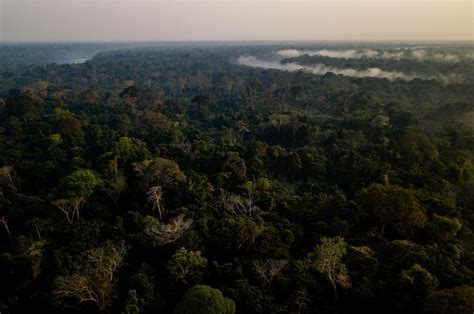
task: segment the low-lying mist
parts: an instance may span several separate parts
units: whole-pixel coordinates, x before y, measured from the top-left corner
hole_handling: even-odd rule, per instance
[[[321,56],[333,58],[354,59],[360,59],[364,58],[371,59],[393,59],[397,60],[406,59],[412,59],[420,61],[431,60],[441,62],[458,62],[464,59],[470,59],[474,58],[474,53],[468,53],[460,54],[449,52],[430,51],[422,48],[397,48],[399,49],[387,50],[364,49],[362,50],[349,49],[345,50],[332,50],[328,49],[314,50],[308,50],[286,49],[277,51],[276,54],[281,57],[290,58],[299,57],[304,55],[315,56]]]
[[[440,75],[436,76],[426,76],[419,74],[409,74],[396,71],[387,71],[379,68],[373,67],[361,70],[350,68],[339,68],[325,65],[320,63],[312,65],[303,65],[293,62],[282,63],[281,60],[276,61],[274,60],[263,60],[251,55],[247,55],[241,56],[237,59],[237,64],[257,68],[272,69],[292,72],[297,71],[307,71],[319,75],[323,75],[329,72],[339,75],[354,77],[368,77],[383,78],[394,81],[398,79],[405,80],[422,79],[426,80],[433,79],[445,82],[455,79],[455,77]]]

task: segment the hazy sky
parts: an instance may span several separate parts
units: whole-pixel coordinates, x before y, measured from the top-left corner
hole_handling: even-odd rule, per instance
[[[198,40],[454,40],[474,40],[474,0],[463,1],[447,0],[440,1],[380,0],[376,1],[356,0],[343,1],[337,0],[327,1],[315,0],[311,1],[271,0],[236,1],[228,0],[133,0],[0,0],[0,41],[175,41]]]

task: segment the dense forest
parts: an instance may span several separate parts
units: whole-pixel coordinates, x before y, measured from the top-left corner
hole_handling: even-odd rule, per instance
[[[0,77],[0,313],[80,313],[84,312],[139,313],[446,313],[471,314],[474,310],[474,72],[473,60],[437,61],[347,59],[305,54],[280,61],[364,68],[376,65],[388,70],[423,72],[431,75],[456,73],[460,79],[448,81],[416,78],[410,80],[347,76],[251,67],[235,63],[241,55],[268,56],[285,47],[278,45],[187,45],[104,50],[85,63],[33,65],[9,58]],[[20,55],[44,48],[0,47],[0,54],[18,50]]]

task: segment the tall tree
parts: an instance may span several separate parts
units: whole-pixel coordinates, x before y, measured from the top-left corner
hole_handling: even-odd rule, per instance
[[[234,314],[236,309],[235,304],[231,299],[224,297],[221,291],[206,285],[196,285],[187,291],[175,309],[174,313],[177,314]]]
[[[58,306],[71,305],[71,301],[75,303],[94,303],[102,312],[111,305],[111,298],[117,270],[122,266],[125,257],[126,251],[124,243],[117,245],[107,241],[104,246],[90,249],[77,259],[74,266],[75,270],[71,274],[59,276],[56,280],[56,287],[54,293]]]
[[[347,245],[343,237],[328,238],[324,237],[321,240],[321,244],[316,246],[314,252],[309,255],[313,263],[313,267],[325,277],[330,283],[334,292],[334,300],[337,301],[337,284],[343,288],[351,288],[351,281],[345,265],[342,260],[347,250]]]
[[[395,185],[390,185],[372,184],[367,188],[360,191],[357,196],[358,203],[363,205],[367,209],[375,214],[380,220],[382,224],[381,231],[383,237],[386,225],[390,225],[400,234],[404,235],[410,232],[414,227],[423,225],[426,220],[424,212],[418,200],[415,196],[413,190],[408,189]]]

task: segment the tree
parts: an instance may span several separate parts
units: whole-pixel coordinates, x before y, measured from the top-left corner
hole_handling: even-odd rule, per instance
[[[67,221],[72,224],[80,218],[80,210],[87,198],[92,194],[95,187],[99,184],[99,180],[92,170],[84,169],[79,169],[62,179],[60,184],[61,186],[63,198],[52,201],[52,204],[61,210],[66,216]]]
[[[193,220],[191,219],[185,219],[183,215],[172,218],[168,224],[157,222],[155,217],[154,221],[152,216],[149,220],[145,229],[145,233],[153,238],[158,245],[162,245],[174,242],[183,236],[191,227]]]
[[[117,269],[122,266],[126,251],[124,243],[117,245],[107,241],[103,246],[91,249],[77,259],[74,270],[71,274],[59,276],[56,280],[56,287],[54,293],[58,306],[69,305],[72,300],[80,304],[90,302],[94,304],[102,311],[106,309],[110,304],[112,291],[114,286],[115,276]]]
[[[121,193],[126,190],[127,186],[126,177],[124,173],[119,166],[119,159],[127,159],[129,156],[128,152],[130,151],[133,146],[131,140],[127,138],[121,138],[119,141],[114,143],[114,152],[107,152],[100,157],[104,159],[104,163],[101,166],[102,170],[102,174],[105,179],[103,181],[103,189],[104,191],[114,203],[116,210],[117,208]],[[124,156],[120,155],[122,152]]]
[[[84,198],[80,197],[70,197],[72,198],[68,198],[60,199],[52,201],[52,204],[62,211],[66,216],[68,223],[72,224],[76,221],[80,219],[80,210],[84,202]]]
[[[247,169],[246,167],[245,160],[239,156],[239,154],[235,152],[229,152],[225,158],[222,162],[222,171],[231,181],[229,182],[235,183],[244,182],[246,179],[246,173]]]
[[[245,198],[234,194],[226,193],[222,192],[216,203],[215,208],[217,211],[223,214],[228,213],[237,216],[242,216],[249,219],[253,219],[257,214],[260,210],[260,208],[254,204],[251,193],[249,191],[249,198]]]
[[[118,208],[118,207],[120,196],[124,190],[126,190],[127,186],[126,179],[122,171],[117,171],[117,172],[113,177],[106,180],[104,180],[104,185],[103,189],[104,191],[109,197],[113,202],[116,209]]]
[[[3,224],[6,231],[8,235],[10,240],[12,240],[12,238],[10,230],[8,226],[8,220],[4,217],[6,216],[1,216],[0,219],[0,223]]]
[[[82,103],[95,103],[97,100],[98,94],[97,96],[97,91],[93,90],[85,90],[87,91],[83,91],[77,94],[76,99],[77,97],[77,102]]]
[[[438,279],[419,264],[415,264],[408,269],[402,271],[397,277],[397,286],[391,289],[400,291],[400,295],[397,296],[396,301],[400,304],[399,309],[405,307],[406,310],[417,308],[421,303],[421,301],[425,299],[426,295],[434,291],[439,285]]]
[[[151,160],[147,160],[140,163],[135,163],[134,166],[135,171],[142,180],[142,184],[147,187],[152,186],[160,186],[163,192],[172,191],[176,191],[181,186],[187,182],[187,178],[174,161],[158,157]]]
[[[61,180],[61,187],[64,191],[64,196],[69,197],[81,197],[85,199],[89,197],[92,193],[95,187],[99,184],[99,180],[93,171],[88,169],[80,169],[75,171]]]
[[[128,86],[130,87],[127,87],[123,90],[120,92],[119,97],[123,99],[131,99],[139,97],[140,91],[137,87],[133,86]]]
[[[399,233],[403,235],[407,233],[414,227],[423,225],[426,220],[426,217],[419,202],[415,196],[413,191],[396,185],[390,185],[372,184],[366,189],[361,190],[356,197],[357,202],[373,212],[382,221],[381,236],[384,235],[385,225],[390,225]]]
[[[48,243],[44,240],[38,240],[36,241],[22,236],[17,237],[17,257],[24,261],[28,265],[30,266],[31,276],[33,279],[37,279],[41,272],[41,263],[43,262],[46,244]]]
[[[213,232],[214,236],[210,239],[224,254],[235,254],[241,251],[246,251],[253,248],[258,238],[261,236],[265,229],[264,222],[260,219],[252,220],[242,216],[238,216],[234,217],[225,217],[217,221],[213,228]]]
[[[351,246],[344,257],[344,262],[348,270],[352,285],[352,289],[351,294],[358,296],[360,299],[373,297],[375,295],[375,291],[372,282],[379,270],[379,264],[375,251],[366,246]]]
[[[311,299],[309,295],[307,290],[303,287],[304,288],[300,288],[296,293],[296,295],[294,301],[298,308],[298,314],[299,314],[304,310],[307,308],[308,303],[312,302],[311,301]]]
[[[147,182],[151,183],[155,182],[162,186],[174,185],[176,184],[185,182],[186,177],[177,164],[173,161],[168,159],[158,157],[153,159],[142,162],[135,165],[135,169],[137,173],[145,178]]]
[[[53,116],[56,132],[64,136],[79,137],[83,135],[83,133],[81,125],[81,121],[72,113],[68,111],[55,110],[55,115]]]
[[[276,276],[277,277],[286,266],[288,262],[285,260],[269,259],[264,261],[260,260],[256,260],[252,261],[252,265],[255,272],[259,278],[261,278],[266,285],[270,285]]]
[[[472,314],[474,311],[474,287],[470,286],[462,286],[458,287],[455,287],[451,289],[445,289],[433,292],[426,298],[424,309],[424,313],[429,314],[442,314],[446,313],[467,314]]]
[[[16,189],[16,173],[13,166],[7,165],[0,167],[0,184],[3,185],[8,186],[14,189]]]
[[[351,288],[351,281],[345,265],[342,261],[342,259],[347,250],[347,245],[343,237],[328,238],[322,237],[320,245],[317,245],[313,253],[310,253],[310,258],[313,262],[313,267],[325,277],[330,283],[333,288],[335,303],[337,300],[337,284],[343,288]]]
[[[148,202],[152,205],[152,210],[157,209],[159,213],[160,220],[162,219],[162,215],[163,209],[161,205],[162,199],[162,191],[160,186],[152,186],[149,190],[147,194],[148,194],[148,199],[147,197]]]
[[[153,306],[153,303],[156,297],[155,290],[155,277],[149,274],[154,272],[154,269],[147,264],[146,263],[142,263],[136,273],[128,277],[129,299],[130,299],[132,291],[135,291],[136,297],[138,302],[134,302],[139,308],[142,312],[149,308]]]
[[[125,306],[125,308],[122,314],[139,314],[140,312],[139,303],[139,299],[136,290],[130,290],[128,294],[127,300]]]
[[[6,106],[6,112],[9,114],[14,115],[23,120],[25,124],[30,121],[38,119],[40,117],[44,110],[43,100],[32,92],[23,92],[21,95],[7,99]]]
[[[439,154],[438,150],[436,145],[432,143],[428,136],[420,133],[409,133],[402,137],[397,145],[397,147],[401,155],[401,159],[404,166],[409,167],[417,167],[421,165],[425,167],[429,165],[438,158]]]
[[[206,285],[196,285],[187,291],[175,309],[174,313],[177,314],[234,314],[236,310],[234,301],[223,296],[221,291]]]
[[[280,140],[281,136],[280,135],[282,126],[284,126],[291,122],[291,118],[289,115],[285,114],[280,114],[274,113],[276,114],[272,114],[269,118],[269,124],[277,131],[276,134],[277,143],[280,144]]]
[[[61,135],[57,133],[53,133],[55,134],[51,134],[48,138],[48,143],[52,149],[53,148],[56,147],[62,144],[63,140],[61,137]]]
[[[461,229],[462,225],[458,218],[451,218],[444,216],[440,216],[435,213],[427,224],[426,227],[430,233],[434,235],[435,240],[448,241],[454,239],[458,231]]]
[[[149,157],[149,152],[144,142],[135,138],[121,137],[119,140],[113,143],[112,151],[111,152],[115,158],[113,159],[112,168],[117,168],[113,170],[115,171],[119,167],[119,163],[122,168],[124,164],[128,162],[134,162],[143,160]]]
[[[205,268],[207,264],[207,259],[201,256],[201,251],[189,251],[182,247],[176,251],[167,265],[167,269],[171,279],[174,281],[179,282],[186,284],[190,282],[194,283],[199,281],[202,276],[202,272]]]

